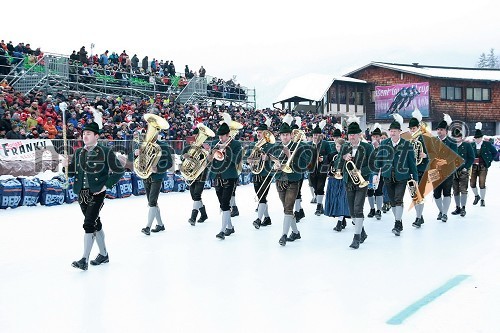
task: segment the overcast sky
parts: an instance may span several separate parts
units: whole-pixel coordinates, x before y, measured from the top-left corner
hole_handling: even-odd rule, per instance
[[[2,31],[0,38],[7,41],[31,43],[32,48],[41,47],[43,51],[68,54],[84,45],[90,54],[91,42],[95,44],[94,53],[102,54],[106,49],[120,53],[125,49],[129,55],[137,54],[140,60],[146,55],[151,59],[173,60],[177,71],[183,72],[185,64],[197,71],[202,64],[209,75],[229,79],[235,74],[240,85],[256,89],[258,108],[270,107],[290,79],[308,73],[330,74],[338,77],[373,61],[473,67],[481,53],[494,47],[500,55],[500,5],[494,1],[428,1],[331,1],[317,0],[281,2],[256,0],[247,2],[231,1],[133,1],[131,6],[128,1],[75,1],[47,0],[42,2],[29,0],[19,3],[19,8],[13,3],[10,11],[2,10]]]

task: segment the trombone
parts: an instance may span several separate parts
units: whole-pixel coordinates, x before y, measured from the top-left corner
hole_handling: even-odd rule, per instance
[[[304,139],[305,135],[303,131],[295,128],[292,132],[292,139],[285,147],[290,147],[289,149],[292,153],[285,164],[281,166],[280,170],[275,170],[273,164],[273,170],[268,173],[268,174],[257,191],[255,197],[255,201],[260,202],[262,196],[270,187],[277,173],[277,172],[281,171],[287,173],[292,173],[293,169],[290,166],[296,152],[299,144]],[[281,164],[280,160],[283,153],[283,149],[277,157],[269,154],[269,158],[275,163],[279,163]],[[268,178],[271,173],[273,174],[271,179],[264,188],[264,185],[268,179]],[[291,149],[294,143],[297,145]]]

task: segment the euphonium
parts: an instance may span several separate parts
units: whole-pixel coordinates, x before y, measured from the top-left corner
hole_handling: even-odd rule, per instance
[[[236,136],[238,132],[243,126],[242,124],[235,121],[231,121],[231,123],[229,126],[230,130],[229,135],[229,139],[220,147],[214,151],[214,159],[220,161],[224,160],[225,156],[225,150],[227,147]],[[219,140],[219,142],[217,145],[221,142]]]
[[[347,161],[345,164],[345,168],[353,183],[361,188],[368,186],[369,182],[364,179],[360,172],[352,161]]]
[[[147,131],[145,137],[145,141],[142,143],[139,154],[134,161],[134,171],[140,178],[145,179],[149,177],[152,173],[152,168],[157,165],[162,153],[161,148],[156,142],[158,133],[163,129],[168,129],[169,125],[165,118],[149,113],[144,115],[144,118],[148,123]]]
[[[409,191],[413,200],[415,204],[420,204],[424,201],[423,197],[422,197],[418,187],[418,183],[414,180],[412,175],[411,174],[411,179],[409,179],[407,183]]]
[[[275,138],[273,134],[267,130],[262,131],[262,137],[256,144],[247,160],[250,166],[251,172],[254,174],[258,174],[262,172],[265,166],[265,162],[262,158],[263,153],[262,148],[266,143],[275,144]]]
[[[180,169],[181,174],[185,178],[188,185],[191,185],[205,169],[208,163],[207,158],[209,154],[209,151],[205,150],[202,146],[205,141],[208,137],[214,137],[215,133],[211,129],[204,125],[200,123],[197,127],[199,132],[195,141],[191,146],[187,153],[187,156],[182,163]]]

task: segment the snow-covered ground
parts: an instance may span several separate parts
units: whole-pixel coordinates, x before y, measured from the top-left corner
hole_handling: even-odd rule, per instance
[[[470,192],[466,218],[451,216],[446,224],[436,220],[437,210],[431,197],[426,198],[425,223],[418,231],[410,225],[415,219],[414,210],[404,213],[404,230],[400,238],[392,235],[393,217],[389,212],[381,220],[365,219],[368,238],[357,251],[349,248],[353,235],[353,227],[349,221],[346,229],[340,233],[333,231],[335,220],[326,216],[316,217],[308,188],[303,189],[306,217],[298,225],[302,238],[283,247],[278,244],[282,228],[282,209],[274,186],[269,196],[272,226],[255,229],[251,222],[256,218],[253,185],[237,187],[237,202],[241,216],[233,218],[236,232],[222,241],[215,239],[221,225],[215,190],[205,190],[203,197],[210,220],[193,227],[187,223],[192,203],[188,192],[161,194],[159,201],[167,231],[146,236],[139,231],[146,223],[147,205],[145,196],[106,201],[101,214],[111,263],[81,271],[70,266],[71,262],[81,258],[83,247],[82,216],[77,203],[53,207],[24,207],[0,211],[0,332],[415,332],[498,332],[500,301],[500,224],[498,219],[500,170],[497,162],[488,174],[486,207],[473,206]],[[96,257],[98,247],[95,243],[91,256]]]

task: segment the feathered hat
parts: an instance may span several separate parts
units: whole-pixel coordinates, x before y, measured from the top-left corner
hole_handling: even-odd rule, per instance
[[[333,136],[334,138],[339,137],[343,136],[342,135],[342,125],[338,123],[334,124],[334,129]]]
[[[371,135],[376,135],[380,136],[382,134],[381,131],[381,125],[379,123],[375,123],[372,130]]]
[[[439,129],[439,128],[448,130],[448,127],[451,125],[452,121],[451,117],[447,114],[443,114],[443,119],[440,123],[439,121],[437,128]]]
[[[475,131],[474,138],[479,138],[483,137],[482,128],[482,124],[481,122],[477,122],[475,125]]]
[[[419,109],[416,107],[414,111],[412,113],[412,117],[409,122],[409,127],[418,127],[423,118],[421,113]]]
[[[255,129],[258,130],[269,130],[269,129],[271,125],[271,118],[270,118],[265,114],[263,114],[266,120],[265,121],[265,122],[259,124],[259,126]]]
[[[224,135],[229,133],[230,131],[230,127],[229,127],[232,121],[231,117],[227,112],[223,112],[221,116],[222,116],[223,120],[219,123],[221,124],[217,131],[217,135]]]
[[[394,119],[392,123],[390,125],[389,129],[397,129],[401,130],[401,129],[403,126],[404,121],[402,116],[399,114],[394,114],[392,115]]]
[[[85,131],[86,130],[91,131],[97,134],[100,134],[100,130],[102,127],[102,115],[99,111],[92,107],[90,107],[90,109],[93,115],[93,121],[85,125],[86,126],[82,129]]]
[[[290,114],[286,114],[283,118],[279,133],[291,133],[292,131],[291,124],[294,119]]]
[[[297,116],[293,118],[295,119],[295,120],[292,126],[290,127],[293,129],[298,129],[302,126],[301,117]]]
[[[362,132],[360,127],[359,124],[360,118],[353,115],[354,116],[349,116],[348,120],[347,118],[348,130],[348,134],[358,134]]]
[[[322,134],[322,131],[326,124],[326,120],[323,119],[315,126],[312,132],[314,134]]]

